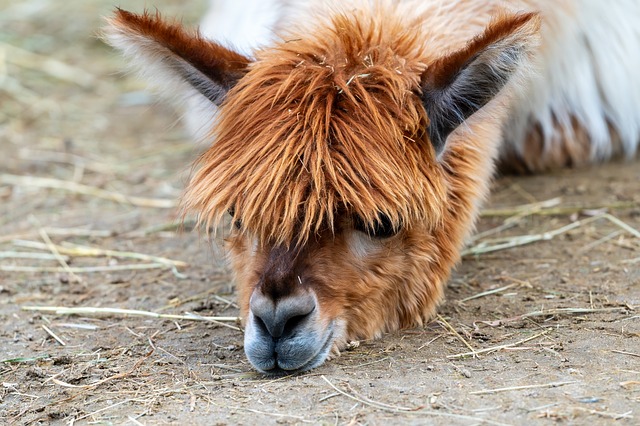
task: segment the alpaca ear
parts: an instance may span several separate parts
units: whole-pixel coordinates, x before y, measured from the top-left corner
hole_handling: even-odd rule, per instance
[[[469,41],[465,47],[436,60],[428,66],[421,77],[422,99],[429,121],[428,134],[438,157],[443,152],[448,135],[474,113],[492,100],[518,70],[522,62],[526,60],[536,42],[540,23],[539,15],[532,13],[524,13],[511,16],[504,16],[494,20],[481,34]]]
[[[113,17],[107,19],[107,26],[104,30],[104,37],[110,44],[118,49],[153,83],[161,89],[171,95],[179,94],[186,98],[198,92],[215,105],[220,105],[226,94],[246,73],[250,60],[242,55],[204,38],[197,32],[189,32],[177,23],[170,23],[162,19],[158,13],[152,14],[146,12],[138,15],[118,8]]]

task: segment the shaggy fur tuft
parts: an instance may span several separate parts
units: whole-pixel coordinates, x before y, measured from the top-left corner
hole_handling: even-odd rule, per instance
[[[434,166],[435,156],[426,132],[428,119],[420,101],[419,74],[426,66],[420,59],[425,57],[419,42],[420,29],[394,19],[374,17],[355,20],[351,17],[336,15],[326,29],[308,39],[292,34],[290,40],[273,49],[257,53],[257,59],[246,76],[230,93],[219,115],[219,124],[213,136],[217,143],[198,160],[198,168],[184,198],[185,209],[199,213],[208,227],[219,220],[227,210],[235,211],[233,221],[239,221],[261,241],[279,244],[303,243],[324,228],[333,229],[336,215],[354,215],[373,227],[381,213],[389,217],[396,228],[414,223],[439,224],[447,198],[446,189],[439,184],[441,171]]]

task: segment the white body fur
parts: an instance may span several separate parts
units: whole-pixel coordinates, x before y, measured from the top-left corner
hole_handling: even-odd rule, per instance
[[[542,44],[534,66],[511,107],[510,123],[505,123],[505,143],[511,144],[515,152],[524,156],[527,135],[532,125],[540,124],[545,150],[551,149],[554,143],[560,143],[557,136],[560,129],[567,139],[566,143],[571,144],[572,118],[576,120],[590,136],[590,162],[597,162],[605,160],[618,153],[614,152],[609,125],[614,128],[622,144],[622,153],[627,157],[635,156],[640,138],[640,79],[636,75],[640,67],[640,3],[636,0],[618,0],[611,2],[596,0],[523,0],[505,2],[497,1],[473,2],[472,8],[489,13],[499,7],[511,10],[539,11],[543,17]],[[249,53],[255,48],[267,46],[277,38],[277,31],[295,23],[306,22],[314,17],[305,16],[313,6],[324,3],[316,0],[210,0],[210,10],[202,22],[201,31],[206,37],[233,46],[242,52]],[[469,0],[434,0],[425,7],[452,15],[450,21],[456,25],[465,25],[466,13],[456,16],[459,9],[469,11]],[[187,116],[190,129],[209,129],[212,117],[211,104],[206,102],[206,108],[191,108]]]
[[[573,115],[587,131],[591,140],[591,160],[595,162],[607,159],[612,155],[611,137],[607,122],[614,126],[621,139],[625,156],[629,157],[635,154],[640,136],[640,79],[637,74],[640,64],[640,2],[633,0],[621,0],[610,2],[595,0],[574,0],[568,1],[528,0],[529,9],[541,11],[543,17],[542,39],[537,72],[532,74],[518,101],[513,106],[512,141],[520,153],[528,124],[527,119],[540,123],[547,149],[554,140],[554,117],[567,132],[571,133],[570,119]]]

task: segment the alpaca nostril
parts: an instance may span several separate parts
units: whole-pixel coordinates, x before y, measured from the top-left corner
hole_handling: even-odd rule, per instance
[[[312,311],[308,313],[303,315],[296,315],[292,317],[285,322],[282,334],[284,336],[289,336],[294,333],[297,328],[301,325],[305,319],[309,317],[309,316]]]
[[[254,323],[261,332],[269,335],[275,339],[293,334],[305,321],[316,308],[316,299],[312,294],[308,293],[291,296],[275,301],[256,290],[252,296],[250,302],[250,308],[254,318]]]
[[[258,316],[254,314],[254,322],[260,331],[265,334],[270,332],[268,330],[268,329],[264,321]]]

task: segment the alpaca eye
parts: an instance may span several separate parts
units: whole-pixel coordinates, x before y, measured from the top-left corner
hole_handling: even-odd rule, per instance
[[[229,215],[230,215],[232,219],[235,217],[235,207],[231,206],[227,211]],[[234,227],[239,230],[242,226],[242,224],[240,220],[235,220],[234,223]]]
[[[357,216],[354,219],[354,228],[359,231],[367,234],[371,237],[378,238],[389,238],[397,234],[400,229],[393,226],[391,219],[387,215],[380,213],[373,227],[368,226],[361,217]]]

